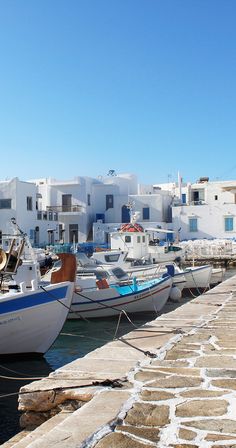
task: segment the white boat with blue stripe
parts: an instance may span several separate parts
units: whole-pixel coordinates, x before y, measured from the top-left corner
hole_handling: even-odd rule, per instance
[[[10,245],[8,254],[1,248],[0,253],[0,356],[7,355],[30,354],[44,354],[51,346],[59,334],[67,317],[71,305],[74,289],[74,284],[76,269],[76,260],[74,255],[70,254],[61,254],[61,269],[52,273],[51,277],[49,282],[42,282],[39,275],[38,263],[34,260],[28,258],[24,259],[25,240],[24,236],[20,244],[17,243],[18,236],[15,235]]]
[[[173,281],[171,276],[156,278],[138,283],[135,278],[125,284],[109,284],[105,278],[98,280],[92,276],[85,278],[84,287],[81,278],[76,280],[76,285],[71,308],[68,317],[70,319],[78,319],[82,317],[90,318],[105,317],[119,314],[123,311],[127,313],[154,312],[159,312],[163,308],[167,301],[171,290]],[[90,287],[85,286],[90,280]]]

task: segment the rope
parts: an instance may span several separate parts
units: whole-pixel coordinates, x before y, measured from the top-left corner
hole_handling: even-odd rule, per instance
[[[30,378],[30,375],[28,375],[25,373],[24,373],[17,371],[11,369],[6,367],[7,366],[0,365],[0,368],[7,371],[18,374],[19,375],[24,375],[28,377],[30,380],[29,376]]]

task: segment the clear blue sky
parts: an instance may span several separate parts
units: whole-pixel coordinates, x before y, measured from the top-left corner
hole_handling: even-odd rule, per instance
[[[194,181],[203,176],[209,176],[211,180],[236,179],[236,0],[0,0],[0,126],[1,180],[18,176],[21,180],[49,176],[59,179],[70,179],[79,175],[96,177],[114,169],[117,173],[128,172],[136,173],[141,183],[154,183],[176,180],[178,170],[185,181]]]

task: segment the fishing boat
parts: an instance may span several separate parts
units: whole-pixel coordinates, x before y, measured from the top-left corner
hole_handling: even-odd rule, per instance
[[[42,355],[46,353],[53,343],[59,334],[67,317],[71,305],[74,289],[74,284],[76,269],[76,260],[74,254],[59,254],[61,265],[60,269],[52,273],[49,281],[41,281],[38,264],[35,260],[23,257],[30,248],[27,237],[21,231],[19,234],[15,233],[14,236],[7,235],[8,239],[11,238],[8,253],[1,249],[0,254],[0,275],[1,279],[0,286],[0,355],[38,354]]]
[[[173,281],[171,276],[161,277],[139,282],[134,277],[132,280],[111,284],[104,278],[98,279],[95,275],[90,275],[82,281],[81,277],[76,276],[76,285],[70,312],[67,319],[77,319],[82,317],[91,318],[114,316],[123,312],[127,313],[152,312],[160,312],[166,303],[170,295]]]

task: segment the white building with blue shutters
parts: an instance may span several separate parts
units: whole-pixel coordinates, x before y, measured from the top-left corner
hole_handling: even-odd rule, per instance
[[[169,185],[169,190],[173,196],[172,207],[172,214],[173,230],[179,234],[180,240],[200,239],[205,238],[210,239],[215,238],[232,239],[236,237],[236,181],[211,181],[206,177],[202,177],[195,183],[182,184],[182,182]],[[167,189],[167,185],[164,184],[161,188]]]

